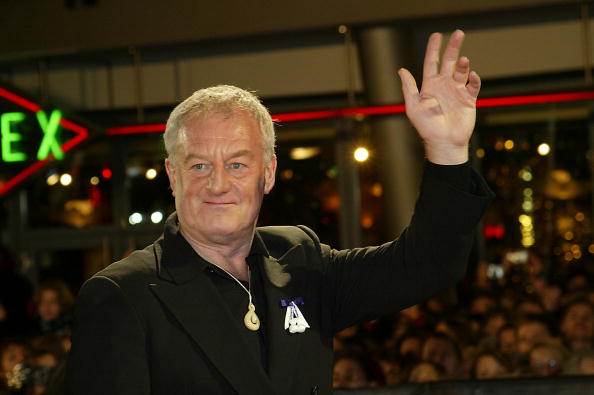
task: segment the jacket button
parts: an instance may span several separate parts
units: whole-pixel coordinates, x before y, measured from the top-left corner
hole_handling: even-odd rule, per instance
[[[315,385],[313,388],[312,386],[311,395],[317,395],[318,393],[319,387],[318,385]]]

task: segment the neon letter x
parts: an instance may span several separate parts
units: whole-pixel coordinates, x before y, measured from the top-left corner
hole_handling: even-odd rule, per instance
[[[43,110],[39,110],[36,114],[40,126],[44,133],[44,136],[39,148],[37,155],[38,160],[45,160],[51,151],[55,158],[59,160],[63,158],[63,152],[56,138],[56,134],[58,129],[61,118],[61,112],[57,110],[52,111],[49,120]]]

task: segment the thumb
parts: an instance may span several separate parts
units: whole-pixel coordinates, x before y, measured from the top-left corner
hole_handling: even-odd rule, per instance
[[[418,96],[419,93],[417,85],[415,80],[411,73],[405,68],[401,68],[398,70],[398,74],[401,80],[402,85],[402,89],[405,102],[405,104],[414,102]]]

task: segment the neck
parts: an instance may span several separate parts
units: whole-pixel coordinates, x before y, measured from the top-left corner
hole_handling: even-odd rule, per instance
[[[215,265],[227,271],[239,280],[248,281],[248,269],[246,259],[250,252],[253,236],[249,240],[245,239],[238,242],[226,244],[219,244],[209,243],[193,238],[180,227],[180,231],[184,237],[192,247],[202,258]]]

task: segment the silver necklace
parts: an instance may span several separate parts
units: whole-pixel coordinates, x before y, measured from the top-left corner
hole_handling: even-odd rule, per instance
[[[216,265],[218,267],[226,273],[241,286],[242,289],[245,290],[249,297],[248,310],[244,317],[244,323],[247,329],[254,331],[258,330],[260,326],[260,321],[255,311],[255,306],[252,302],[252,296],[250,290],[243,285],[240,280],[239,280],[228,271],[220,266]],[[250,276],[250,270],[248,266],[248,287],[252,286],[251,285]]]

